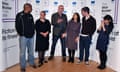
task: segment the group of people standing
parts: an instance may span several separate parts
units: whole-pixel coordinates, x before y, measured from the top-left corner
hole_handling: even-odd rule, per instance
[[[61,42],[62,54],[62,59],[64,63],[66,60],[66,48],[68,48],[68,53],[69,57],[68,62],[74,63],[75,52],[77,49],[77,45],[79,40],[79,59],[77,63],[78,64],[79,64],[83,61],[85,61],[85,65],[89,65],[89,51],[92,38],[93,35],[96,30],[96,21],[94,17],[90,15],[90,11],[88,7],[85,7],[81,9],[81,14],[83,15],[82,22],[81,24],[81,21],[79,13],[75,12],[72,17],[70,21],[67,21],[67,16],[63,13],[64,9],[64,7],[63,5],[59,5],[58,8],[58,12],[54,13],[51,18],[51,24],[50,21],[44,16],[46,16],[46,12],[45,11],[41,11],[40,13],[40,17],[37,21],[36,19],[35,25],[34,22],[32,14],[31,16],[32,9],[32,5],[28,3],[27,2],[24,6],[24,10],[16,15],[16,25],[15,23],[16,30],[20,37],[19,44],[20,42],[20,61],[21,71],[24,72],[25,72],[26,64],[26,50],[27,48],[28,56],[28,61],[31,67],[36,68],[36,65],[34,61],[34,35],[36,30],[36,40],[35,51],[37,51],[39,60],[38,65],[39,67],[43,65],[44,62],[48,62],[46,61],[45,60],[45,51],[49,49],[49,35],[51,32],[51,25],[53,25],[53,36],[51,49],[50,56],[48,59],[48,60],[52,60],[54,57],[56,42],[57,44],[57,42],[59,38]],[[97,67],[100,69],[105,69],[106,67],[107,56],[106,51],[107,53],[107,47],[109,43],[109,35],[111,32],[113,28],[113,21],[111,16],[110,15],[106,15],[103,19],[100,26],[97,31],[99,34],[96,47],[99,51],[100,55],[100,65]],[[85,56],[85,60],[84,58]]]

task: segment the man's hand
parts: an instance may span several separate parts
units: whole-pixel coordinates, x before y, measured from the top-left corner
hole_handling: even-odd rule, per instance
[[[57,23],[61,23],[63,20],[64,19],[59,19],[58,18]]]

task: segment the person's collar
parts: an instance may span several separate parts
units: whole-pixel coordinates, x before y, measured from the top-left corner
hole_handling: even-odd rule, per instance
[[[29,13],[25,13],[27,12],[23,11],[24,14],[31,14]]]
[[[88,20],[90,17],[90,15],[89,15],[85,17],[85,20]]]
[[[61,13],[57,12],[59,16],[62,16],[63,13]]]

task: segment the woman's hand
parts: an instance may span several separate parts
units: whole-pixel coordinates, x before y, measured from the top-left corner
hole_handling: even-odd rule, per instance
[[[65,33],[64,33],[62,34],[62,38],[64,38],[68,35]]]
[[[46,33],[43,32],[41,32],[39,33],[45,37],[47,37],[47,36],[49,32],[44,32]]]
[[[101,24],[102,24],[103,31],[106,31],[105,26],[104,28],[105,22],[103,20]]]
[[[75,40],[76,44],[79,40],[79,37],[76,37]]]
[[[99,28],[98,27],[98,31],[102,31],[100,30],[103,29],[103,31],[107,31],[106,30],[104,26],[105,22],[104,24],[104,19],[102,22],[101,20],[101,24]]]

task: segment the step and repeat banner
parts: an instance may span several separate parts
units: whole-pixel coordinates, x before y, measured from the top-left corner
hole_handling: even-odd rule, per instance
[[[115,26],[113,31],[111,34],[110,39],[110,43],[108,51],[108,66],[117,71],[120,70],[120,62],[117,60],[120,60],[119,58],[120,52],[118,52],[118,50],[120,47],[119,43],[120,41],[120,34],[119,36],[120,29],[119,31],[120,27],[119,22],[120,22],[118,17],[120,17],[118,14],[120,11],[117,10],[120,10],[120,5],[119,7],[120,1],[118,0],[68,0],[70,1],[66,0],[2,0],[2,13],[3,11],[2,18],[2,36],[3,46],[6,64],[5,63],[6,67],[9,67],[14,65],[17,63],[19,63],[19,37],[16,32],[15,27],[15,17],[16,13],[22,11],[24,3],[31,3],[33,7],[33,9],[32,13],[34,18],[34,21],[39,18],[40,14],[40,11],[45,10],[47,14],[46,17],[47,19],[51,20],[51,15],[56,12],[57,12],[58,5],[62,4],[63,6],[64,4],[65,9],[64,13],[67,15],[68,19],[69,20],[70,20],[74,12],[78,12],[82,18],[81,12],[81,8],[85,6],[87,6],[91,9],[90,10],[91,15],[95,17],[97,22],[97,28],[100,24],[103,16],[104,16],[107,14],[113,15],[112,16],[114,20],[114,26]],[[93,37],[93,38],[90,51],[90,59],[95,61],[99,62],[98,52],[96,50],[96,42],[98,34],[96,32]],[[55,56],[61,56],[61,47],[59,39],[58,42],[56,46]],[[51,47],[52,39],[52,32],[50,35],[50,45],[49,49],[46,53],[46,56],[49,56]],[[79,49],[76,53],[76,57],[80,56],[79,55]],[[35,53],[35,57],[37,57],[37,53]]]

